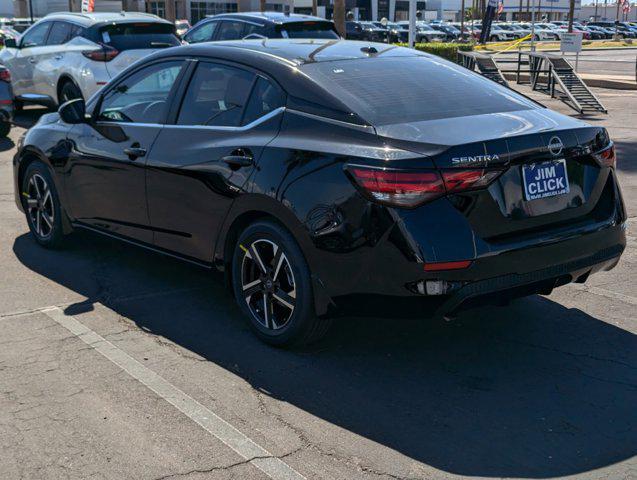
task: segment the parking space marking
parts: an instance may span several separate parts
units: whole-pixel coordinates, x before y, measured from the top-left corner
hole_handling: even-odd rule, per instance
[[[274,480],[306,480],[306,477],[259,445],[226,421],[156,373],[146,367],[122,350],[86,326],[74,317],[66,314],[58,307],[48,307],[40,311],[76,336],[88,345],[176,408],[246,460]]]
[[[632,305],[637,305],[637,298],[632,296],[612,291],[598,287],[592,286],[588,286],[584,284],[576,284],[572,283],[574,284],[569,284],[570,287],[579,290],[588,292],[600,296],[605,297],[610,299],[619,300]]]

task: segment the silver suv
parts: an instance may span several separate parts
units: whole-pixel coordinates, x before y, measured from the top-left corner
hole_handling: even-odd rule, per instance
[[[179,45],[180,41],[175,34],[175,25],[151,14],[132,12],[116,13],[58,13],[48,15],[28,29],[19,40],[8,40],[0,53],[0,62],[10,69],[17,108],[26,102],[41,104],[53,107],[74,98],[88,99],[112,78],[132,63],[158,49]]]

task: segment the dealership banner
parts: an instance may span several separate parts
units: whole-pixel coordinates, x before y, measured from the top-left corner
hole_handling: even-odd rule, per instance
[[[81,12],[85,13],[89,13],[94,11],[94,0],[82,0],[81,7]]]
[[[499,7],[499,0],[488,0],[488,4],[482,22],[482,28],[479,42],[485,44],[489,38],[492,22]]]

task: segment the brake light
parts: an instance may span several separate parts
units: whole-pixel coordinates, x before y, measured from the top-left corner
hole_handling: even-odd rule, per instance
[[[102,49],[98,50],[93,50],[83,51],[82,54],[86,57],[92,60],[96,61],[100,61],[107,62],[111,60],[116,57],[119,53],[119,51],[112,47],[103,44]]]
[[[380,202],[403,207],[414,207],[429,200],[436,198],[445,194],[445,188],[440,174],[436,171],[407,172],[403,171],[355,167],[348,170],[358,185],[374,199]]]
[[[357,185],[370,197],[376,201],[394,206],[412,208],[447,194],[463,192],[486,187],[500,174],[502,170],[468,169],[426,170],[417,171],[397,170],[356,166],[350,166],[347,170]]]
[[[593,155],[600,165],[610,167],[615,167],[616,163],[616,154],[614,144],[611,143],[611,145],[605,149],[601,151],[594,154]]]
[[[7,69],[0,69],[0,80],[11,83],[11,75],[9,70]]]

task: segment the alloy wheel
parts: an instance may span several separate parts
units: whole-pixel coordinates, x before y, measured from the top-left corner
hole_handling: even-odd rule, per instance
[[[42,175],[36,173],[31,176],[27,185],[27,190],[24,194],[26,198],[26,205],[29,217],[36,234],[42,238],[46,238],[50,236],[53,231],[54,226],[55,214],[52,194],[49,185]]]
[[[243,298],[252,314],[261,326],[269,330],[279,330],[288,324],[295,310],[296,298],[296,284],[291,265],[282,248],[272,241],[264,239],[254,240],[250,245],[239,245],[244,253],[241,266],[241,282]]]

